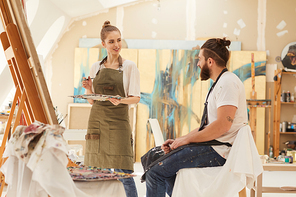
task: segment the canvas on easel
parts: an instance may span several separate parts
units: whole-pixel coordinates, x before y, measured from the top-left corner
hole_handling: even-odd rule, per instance
[[[21,1],[7,0],[1,0],[0,3],[1,17],[4,30],[0,35],[0,39],[2,44],[9,68],[15,85],[16,91],[11,108],[11,111],[7,123],[0,150],[0,166],[6,161],[2,157],[9,134],[14,132],[19,123],[19,121],[22,115],[24,116],[27,126],[35,121],[38,121],[47,124],[58,124],[57,119],[42,71],[35,47],[26,21]],[[1,181],[0,196],[2,193],[4,185],[4,177],[1,172]],[[18,105],[18,111],[15,118],[13,115],[15,111],[16,105]],[[12,123],[13,118],[16,120]]]

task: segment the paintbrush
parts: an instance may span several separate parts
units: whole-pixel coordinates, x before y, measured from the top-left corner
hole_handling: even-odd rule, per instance
[[[88,80],[88,78],[84,78],[86,79],[83,79],[83,81]],[[95,78],[91,78],[89,79],[93,79]]]

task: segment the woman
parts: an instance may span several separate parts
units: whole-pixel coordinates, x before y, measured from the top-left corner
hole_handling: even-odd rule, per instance
[[[99,101],[88,99],[88,102],[93,105],[90,114],[86,138],[86,150],[84,162],[85,166],[94,166],[102,168],[114,168],[117,172],[133,173],[133,158],[132,135],[128,116],[129,104],[137,104],[140,100],[140,93],[139,72],[134,62],[124,59],[120,56],[121,46],[121,33],[117,27],[110,25],[110,21],[106,21],[103,26],[101,32],[101,38],[103,47],[107,49],[107,57],[100,61],[93,64],[88,77],[83,80],[82,85],[86,90],[85,94],[90,94],[119,95],[122,99],[110,98],[106,101]],[[134,197],[138,195],[133,177],[127,179],[120,179],[123,183],[127,197]]]

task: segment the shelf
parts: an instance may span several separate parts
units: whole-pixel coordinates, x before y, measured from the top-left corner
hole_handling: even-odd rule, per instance
[[[273,102],[274,102],[273,113],[274,120],[273,123],[273,144],[274,156],[278,156],[281,149],[286,148],[282,142],[284,141],[291,140],[296,140],[296,132],[291,130],[290,130],[286,132],[280,132],[280,123],[284,120],[290,120],[295,114],[296,102],[281,102],[280,98],[283,90],[288,90],[292,93],[294,89],[296,81],[296,72],[283,72],[283,70],[279,69],[275,71],[274,89]]]
[[[296,74],[296,72],[282,72],[283,75],[289,74],[287,75]]]
[[[246,105],[249,107],[257,107],[260,108],[258,107],[267,108],[271,108],[271,106],[269,105]]]
[[[280,132],[280,134],[289,135],[296,135],[296,132]]]

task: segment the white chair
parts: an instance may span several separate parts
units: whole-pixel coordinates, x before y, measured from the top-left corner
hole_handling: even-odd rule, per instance
[[[240,197],[246,197],[246,186],[250,189],[254,187],[254,183],[257,178],[263,171],[263,169],[259,155],[252,136],[250,127],[247,125],[240,129],[229,154],[229,156],[224,166],[219,167],[197,168],[188,168],[179,170],[177,174],[172,196],[175,197],[210,197],[218,196],[224,197],[235,196],[238,192]],[[149,119],[148,122],[151,125],[151,129],[155,138],[155,145],[161,145],[164,141],[157,119]]]
[[[156,146],[161,146],[164,142],[163,136],[159,123],[157,119],[148,119],[147,124],[149,124],[154,137],[155,145]]]
[[[189,197],[193,196],[208,197],[216,196],[227,197],[235,196],[239,192],[239,197],[240,196],[246,196],[245,191],[246,186],[250,189],[254,187],[254,183],[259,175],[263,172],[263,168],[251,131],[250,127],[246,125],[238,131],[238,133],[230,152],[227,160],[224,166],[218,167],[198,168],[182,169],[178,171],[172,197],[179,197],[184,196]],[[239,191],[244,190],[244,193]]]

